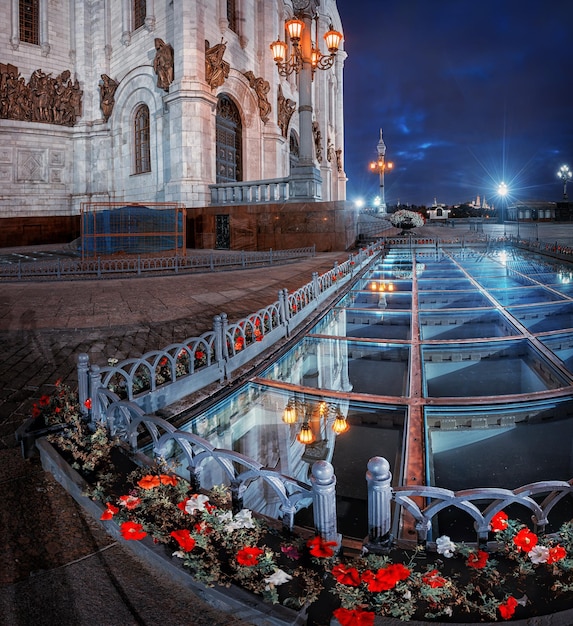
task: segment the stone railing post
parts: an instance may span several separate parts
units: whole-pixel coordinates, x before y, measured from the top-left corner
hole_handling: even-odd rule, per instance
[[[221,313],[219,317],[221,323],[220,330],[220,335],[219,333],[221,343],[222,357],[226,361],[229,357],[229,352],[228,348],[226,332],[228,327],[228,321],[226,313]]]
[[[105,419],[99,397],[98,390],[102,387],[100,367],[95,364],[90,367],[89,374],[89,395],[91,402],[90,421],[94,426]]]
[[[311,479],[315,529],[318,535],[325,541],[332,542],[336,542],[337,546],[336,552],[340,549],[341,541],[341,537],[337,531],[336,502],[336,495],[335,491],[336,479],[334,473],[334,469],[331,463],[323,460],[315,462],[312,466],[312,474]]]
[[[219,365],[223,359],[223,346],[224,344],[222,334],[222,321],[220,315],[215,315],[213,319],[213,327],[215,339],[214,344],[214,353],[215,360]]]
[[[365,542],[365,548],[371,553],[387,553],[390,549],[392,542],[390,531],[391,526],[392,478],[388,461],[382,457],[374,457],[369,460],[366,476],[368,493],[368,536]]]
[[[319,276],[318,272],[313,272],[312,275],[313,293],[315,301],[316,299],[317,301],[320,295]]]
[[[85,353],[78,354],[77,363],[78,395],[81,413],[87,417],[89,414],[89,409],[84,405],[89,396],[89,356]]]
[[[287,327],[288,317],[287,311],[288,307],[287,298],[287,294],[285,294],[286,289],[280,289],[278,292],[279,314],[279,323],[283,326]]]

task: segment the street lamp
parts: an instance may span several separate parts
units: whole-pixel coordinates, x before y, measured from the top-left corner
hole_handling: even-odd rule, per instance
[[[567,182],[572,179],[572,175],[571,171],[567,165],[562,165],[557,173],[558,178],[563,181],[563,199],[566,200],[568,199],[567,190]]]
[[[385,160],[386,146],[383,139],[383,132],[380,128],[380,139],[377,145],[378,159],[379,160],[370,162],[370,167],[371,171],[379,173],[380,183],[379,206],[384,214],[386,211],[385,192],[384,185],[384,177],[385,171],[393,169],[394,165],[392,162],[386,162]]]
[[[321,197],[321,176],[315,164],[314,152],[315,148],[315,139],[313,131],[313,95],[312,84],[316,70],[327,70],[333,66],[343,35],[330,25],[329,30],[323,35],[329,54],[321,54],[318,42],[319,18],[318,8],[321,0],[292,0],[294,17],[285,22],[285,41],[281,41],[280,36],[269,45],[280,75],[285,77],[294,72],[298,75],[299,104],[298,108],[299,122],[299,155],[296,165],[292,166],[290,178],[295,182],[293,199],[315,199]],[[288,56],[287,38],[290,42],[290,56]]]
[[[504,237],[506,233],[505,228],[505,211],[506,197],[508,193],[508,187],[505,182],[501,182],[498,187],[498,194],[501,198],[501,219],[504,226]]]

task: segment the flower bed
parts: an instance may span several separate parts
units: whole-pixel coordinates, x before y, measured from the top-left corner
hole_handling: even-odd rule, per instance
[[[61,422],[62,430],[47,436],[54,448],[44,441],[40,442],[44,466],[117,537],[122,538],[129,546],[141,545],[175,572],[187,571],[197,589],[232,589],[246,601],[245,591],[260,598],[261,609],[286,619],[285,624],[302,623],[307,611],[313,624],[328,623],[332,615],[343,625],[374,624],[377,615],[405,621],[430,621],[472,623],[525,619],[568,610],[573,603],[573,523],[565,524],[556,535],[542,538],[501,511],[492,520],[492,543],[480,548],[451,541],[448,537],[438,538],[436,553],[421,548],[406,550],[396,546],[386,555],[360,555],[344,550],[336,555],[333,545],[307,531],[286,533],[279,524],[246,510],[233,511],[228,490],[220,485],[207,493],[197,493],[166,464],[143,465],[125,454],[120,442],[108,439],[103,425],[92,431],[83,419],[74,395],[60,385],[54,399],[44,400],[36,417],[45,425]],[[551,619],[550,624],[571,624],[573,620],[562,622]]]

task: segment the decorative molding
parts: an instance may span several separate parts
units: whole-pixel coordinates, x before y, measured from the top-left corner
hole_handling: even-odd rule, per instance
[[[48,182],[45,163],[46,159],[46,150],[18,150],[18,156],[17,171],[16,178],[17,182]]]

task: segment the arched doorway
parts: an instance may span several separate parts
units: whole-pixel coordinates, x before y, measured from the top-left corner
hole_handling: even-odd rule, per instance
[[[216,117],[216,184],[242,181],[242,126],[239,111],[234,102],[227,95],[222,95],[218,98]]]

